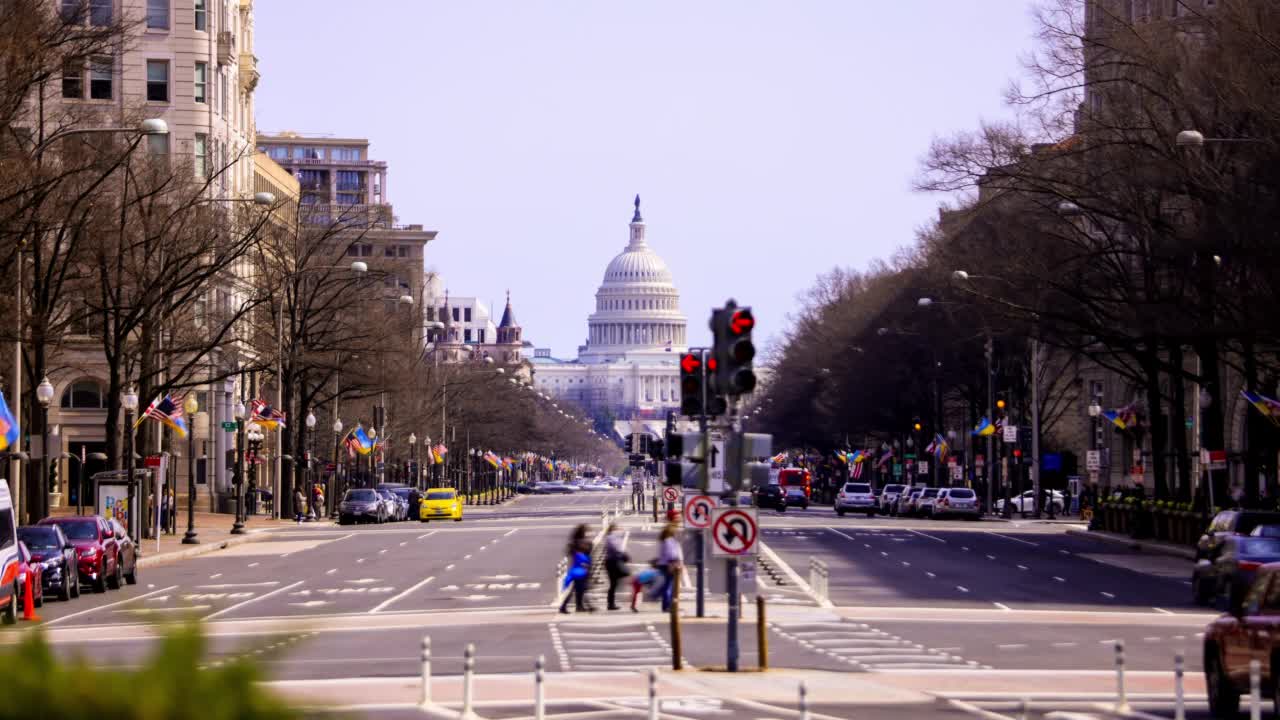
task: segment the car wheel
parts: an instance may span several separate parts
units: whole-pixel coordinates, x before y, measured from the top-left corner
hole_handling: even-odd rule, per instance
[[[72,592],[72,586],[73,578],[70,572],[68,571],[63,575],[63,580],[58,593],[58,599],[63,602],[68,602],[73,597]]]
[[[1206,650],[1205,662],[1204,666],[1210,710],[1212,716],[1226,718],[1234,717],[1239,713],[1240,694],[1231,683],[1230,679],[1224,671],[1215,650],[1211,648]]]
[[[460,522],[462,521],[462,517],[458,516],[460,517],[453,518],[453,521],[456,522]]]
[[[130,570],[124,574],[124,578],[127,584],[132,585],[136,585],[138,581],[137,578],[137,562],[136,557]]]
[[[18,594],[17,586],[15,585],[11,588],[9,600],[6,604],[2,614],[0,614],[0,621],[5,625],[12,625],[16,624],[18,616],[17,598]]]
[[[107,581],[105,573],[105,558],[100,564],[97,575],[98,575],[97,579],[93,582],[93,588],[96,593],[105,593],[107,586]]]
[[[33,580],[33,603],[34,607],[39,608],[43,607],[44,603],[43,588],[42,589],[43,581],[37,582]]]
[[[69,581],[70,589],[71,598],[80,598],[80,586],[78,574],[78,568],[77,568],[73,570],[72,569]]]
[[[120,557],[117,557],[116,560],[114,570],[107,580],[107,585],[112,589],[120,589],[122,586],[122,562]]]

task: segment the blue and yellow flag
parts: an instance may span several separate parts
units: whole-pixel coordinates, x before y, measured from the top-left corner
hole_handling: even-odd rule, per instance
[[[356,441],[356,450],[362,455],[369,455],[373,448],[373,442],[361,425],[357,425],[356,429],[353,432],[353,436]]]
[[[19,424],[12,414],[2,392],[0,392],[0,452],[12,449],[15,453],[20,437]]]
[[[1274,424],[1280,427],[1280,401],[1255,392],[1242,390],[1241,395],[1261,414]]]
[[[972,432],[972,435],[979,436],[990,436],[995,434],[996,430],[996,426],[987,418],[983,416]]]

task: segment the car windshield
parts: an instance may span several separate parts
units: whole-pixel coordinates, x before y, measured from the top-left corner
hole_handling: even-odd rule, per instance
[[[844,491],[847,493],[859,493],[863,494],[870,493],[870,486],[867,484],[849,483],[845,485]]]
[[[1257,556],[1280,556],[1280,538],[1265,537],[1251,538],[1240,538],[1238,546],[1238,553],[1242,555]]]
[[[883,492],[888,493],[901,493],[904,486],[897,484],[892,484],[884,486]]]
[[[971,489],[963,488],[954,488],[949,490],[948,497],[966,499],[973,498],[974,494]]]
[[[75,521],[73,522],[62,522],[58,523],[68,538],[76,540],[93,540],[98,538],[98,527],[96,522],[90,521]]]
[[[365,489],[366,490],[355,490],[349,491],[346,497],[347,501],[371,502],[377,500],[378,496],[374,491]]]
[[[1256,513],[1246,512],[1240,514],[1236,530],[1237,534],[1246,535],[1251,533],[1254,528],[1260,525],[1280,522],[1280,514],[1274,513]]]
[[[1280,538],[1280,525],[1274,524],[1258,525],[1251,533],[1254,537],[1276,538]]]
[[[452,490],[436,490],[428,492],[426,499],[431,500],[452,500],[455,496],[455,492]]]
[[[398,488],[391,491],[396,495],[406,499],[410,496],[411,490],[410,488]]]
[[[19,528],[17,534],[19,539],[27,545],[29,549],[37,552],[61,549],[56,528],[47,527],[25,527]]]
[[[922,497],[936,497],[938,493],[938,489],[931,488],[923,491]]]

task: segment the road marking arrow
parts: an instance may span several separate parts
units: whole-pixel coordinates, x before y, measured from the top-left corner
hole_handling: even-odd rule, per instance
[[[323,606],[331,604],[329,601],[319,600],[310,600],[305,602],[295,603],[291,603],[289,605],[307,608]]]

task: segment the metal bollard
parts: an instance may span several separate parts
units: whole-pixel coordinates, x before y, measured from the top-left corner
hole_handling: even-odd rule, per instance
[[[544,656],[539,655],[535,663],[535,671],[534,675],[535,683],[535,701],[534,714],[535,720],[544,720],[545,716],[545,711],[544,706],[545,702],[544,687]]]
[[[656,670],[651,668],[649,672],[648,681],[649,700],[648,713],[648,720],[658,720],[659,714],[659,708],[657,694],[657,674]]]
[[[473,717],[474,713],[472,708],[473,700],[473,676],[475,657],[475,645],[469,642],[465,649],[464,654],[463,693],[461,716],[465,718]]]
[[[1185,720],[1185,710],[1184,687],[1183,683],[1184,677],[1184,656],[1182,652],[1175,653],[1175,697],[1174,720]]]
[[[1125,664],[1125,645],[1123,639],[1117,639],[1114,646],[1115,652],[1115,664],[1117,676],[1117,699],[1115,708],[1119,712],[1127,712],[1128,708],[1125,686],[1124,668]]]
[[[1252,659],[1249,665],[1249,677],[1250,685],[1249,706],[1250,720],[1261,720],[1261,690],[1260,661],[1256,659]]]
[[[422,640],[421,662],[422,664],[422,682],[420,706],[425,709],[431,704],[431,641],[429,636],[424,636]]]
[[[799,720],[810,720],[807,695],[807,683],[802,679],[799,684]]]
[[[1028,720],[1028,714],[1030,702],[1027,698],[1022,698],[1019,703],[1019,709],[1018,720]]]

